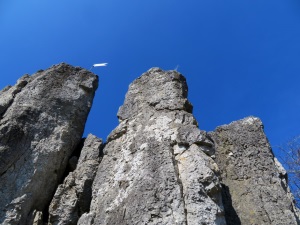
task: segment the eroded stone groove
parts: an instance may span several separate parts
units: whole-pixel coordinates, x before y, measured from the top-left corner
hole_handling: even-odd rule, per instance
[[[225,224],[223,209],[220,192],[220,184],[218,178],[213,170],[217,170],[217,166],[210,157],[205,154],[197,144],[209,141],[197,127],[197,123],[191,113],[192,107],[187,98],[187,85],[184,77],[175,71],[163,71],[157,68],[153,68],[144,74],[130,85],[124,104],[120,108],[118,114],[121,124],[108,136],[108,142],[104,150],[104,155],[93,184],[93,197],[90,212],[85,214],[79,219],[78,224],[172,224]],[[185,150],[181,151],[183,145]]]
[[[220,167],[223,186],[223,193],[226,218],[227,224],[260,224],[264,225],[271,224],[275,225],[294,224],[300,224],[297,215],[298,211],[293,204],[293,198],[287,186],[286,176],[286,172],[274,156],[263,130],[262,122],[257,117],[249,117],[242,120],[231,123],[231,124],[218,127],[215,131],[210,134],[214,139],[216,146],[216,161]]]
[[[0,224],[29,224],[34,220],[38,221],[41,216],[41,212],[49,201],[66,167],[69,157],[80,141],[88,113],[91,107],[95,91],[98,84],[98,77],[86,70],[62,63],[30,76],[23,76],[15,86],[5,89],[0,94],[0,108],[2,115],[0,123],[0,157],[1,161],[0,168]],[[86,87],[84,90],[80,86]]]
[[[76,168],[72,173],[71,171],[64,181],[63,184],[59,185],[53,198],[49,208],[49,213],[50,215],[49,220],[50,224],[55,225],[71,225],[76,224],[80,216],[84,213],[89,212],[90,208],[90,204],[92,195],[92,184],[99,164],[102,158],[102,140],[93,135],[90,134],[84,142],[84,145],[80,154]]]

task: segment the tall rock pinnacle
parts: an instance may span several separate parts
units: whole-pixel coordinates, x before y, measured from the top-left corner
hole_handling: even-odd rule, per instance
[[[121,123],[109,136],[104,152],[104,156],[100,165],[93,184],[93,195],[90,212],[80,218],[78,224],[167,224],[225,224],[221,195],[221,187],[217,176],[218,172],[218,167],[210,157],[204,153],[213,154],[212,141],[206,138],[206,133],[199,130],[195,118],[191,115],[192,107],[187,98],[187,85],[184,77],[175,71],[163,71],[157,68],[153,68],[134,81],[130,86],[123,106],[120,107],[118,114]]]
[[[220,168],[223,188],[222,190],[226,216],[227,225],[244,224],[255,224],[266,225],[270,224],[279,225],[295,225],[300,224],[297,215],[298,209],[295,208],[292,196],[287,185],[286,172],[274,156],[263,130],[262,122],[257,117],[249,117],[242,120],[233,122],[228,125],[220,126],[211,134],[215,142],[216,152],[216,162]]]
[[[36,211],[42,211],[50,201],[58,184],[61,180],[70,156],[80,141],[83,133],[85,123],[92,104],[93,99],[98,83],[98,77],[89,71],[62,63],[54,66],[44,71],[39,72],[31,76],[27,75],[21,78],[15,86],[5,88],[0,94],[0,161],[0,224],[26,224]]]

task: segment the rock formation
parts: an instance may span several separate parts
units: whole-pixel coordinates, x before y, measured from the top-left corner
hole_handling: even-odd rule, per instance
[[[49,219],[50,223],[54,225],[59,224],[76,224],[80,216],[85,212],[89,212],[92,193],[92,183],[96,174],[97,169],[101,159],[100,155],[102,146],[102,140],[93,135],[90,134],[85,141],[75,170],[68,175],[65,179],[63,184],[59,185],[54,196],[52,201],[50,205],[49,212],[50,216]]]
[[[271,224],[282,225],[299,223],[292,197],[287,186],[286,172],[274,156],[263,130],[262,122],[257,117],[249,117],[242,120],[231,123],[231,124],[218,127],[211,135],[215,143],[216,151],[216,161],[221,171],[223,191],[223,200],[225,208],[227,224],[257,224],[264,225]]]
[[[194,118],[191,113],[192,107],[187,98],[187,85],[184,77],[175,71],[166,72],[154,67],[144,74],[130,85],[124,104],[119,110],[118,115],[120,122],[119,126],[110,134],[104,152],[104,156],[97,173],[93,186],[93,197],[90,213],[86,214],[80,219],[79,224],[196,224],[225,224],[221,195],[221,187],[217,176],[218,168],[214,161],[201,150],[202,147],[206,149],[212,146],[211,140],[207,139],[205,133],[201,133]]]
[[[86,70],[64,64],[60,64],[39,72],[31,76],[27,75],[21,78],[14,87],[7,87],[1,92],[0,101],[1,118],[0,125],[0,224],[24,224],[35,218],[47,207],[63,175],[70,156],[81,140],[85,124],[98,83],[98,77]]]
[[[6,88],[0,92],[0,224],[69,225],[77,224],[81,225],[170,224],[187,225],[202,224],[211,225],[300,224],[298,218],[298,209],[294,206],[293,197],[289,191],[286,172],[274,156],[263,130],[261,121],[257,118],[251,117],[219,127],[212,133],[199,130],[196,119],[192,116],[192,106],[187,99],[188,90],[185,78],[177,71],[164,71],[158,68],[152,68],[137,79],[130,85],[124,103],[119,109],[118,116],[120,123],[109,135],[105,144],[94,135],[89,135],[83,142],[81,138],[86,120],[97,85],[98,77],[83,69],[65,64],[60,64],[44,71],[22,77],[15,86]]]

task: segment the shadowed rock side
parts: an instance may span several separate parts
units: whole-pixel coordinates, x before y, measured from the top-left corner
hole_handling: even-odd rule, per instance
[[[226,216],[227,225],[234,225],[238,224],[249,225],[259,224],[260,225],[276,225],[299,224],[292,196],[287,186],[286,173],[273,154],[267,139],[263,131],[263,127],[262,122],[257,118],[253,117],[249,117],[242,120],[231,123],[231,124],[218,127],[211,135],[215,141],[216,153],[216,160],[221,172],[223,191],[223,198]]]
[[[67,176],[63,184],[59,185],[59,186],[50,205],[49,212],[50,216],[49,220],[51,225],[76,225],[79,218],[82,214],[89,211],[91,201],[92,191],[92,185],[99,163],[102,158],[101,156],[102,140],[93,135],[89,134],[84,143],[84,146],[81,152],[76,169]]]
[[[206,133],[199,130],[196,121],[191,113],[192,107],[187,98],[187,85],[184,77],[175,71],[163,71],[157,68],[153,68],[144,74],[130,85],[124,104],[119,110],[118,116],[120,120],[120,124],[109,136],[104,152],[104,156],[97,172],[93,185],[93,195],[90,212],[85,214],[79,219],[78,223],[83,225],[94,224],[120,225],[124,224],[168,224],[172,225],[179,224],[225,224],[221,195],[221,187],[217,176],[219,172],[217,166],[210,156],[214,154],[211,141],[207,138]]]
[[[49,203],[57,185],[61,179],[69,158],[72,152],[80,142],[84,127],[98,83],[98,77],[86,70],[62,63],[30,76],[25,76],[18,81],[17,85],[5,88],[0,94],[0,112],[1,116],[0,129],[0,224],[25,224],[26,219],[39,219],[44,208]]]

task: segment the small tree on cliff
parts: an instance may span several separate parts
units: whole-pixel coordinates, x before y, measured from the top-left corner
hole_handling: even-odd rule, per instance
[[[295,199],[297,207],[300,208],[300,135],[298,136],[293,138],[289,141],[283,146],[280,146],[279,148],[282,154],[282,158],[283,162],[288,174],[288,182]]]

